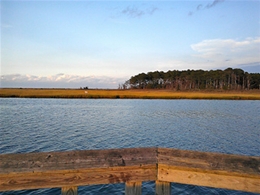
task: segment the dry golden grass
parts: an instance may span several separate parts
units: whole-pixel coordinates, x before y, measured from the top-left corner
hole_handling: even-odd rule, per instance
[[[11,88],[9,89],[0,89],[0,97],[11,97],[34,98],[117,98],[140,99],[223,99],[240,100],[238,99],[245,100],[260,100],[260,90],[238,91],[182,91],[160,90],[106,90],[100,89],[96,90],[92,89],[88,90],[72,89],[15,89]]]

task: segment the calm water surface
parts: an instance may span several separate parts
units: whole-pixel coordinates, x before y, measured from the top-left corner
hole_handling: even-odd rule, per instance
[[[17,153],[51,151],[99,149],[137,147],[152,147],[156,146],[163,147],[237,154],[260,156],[260,101],[192,100],[125,100],[89,99],[24,99],[0,98],[1,107],[0,120],[0,153]],[[175,184],[172,187],[172,194],[252,194],[242,192]],[[103,185],[84,187],[79,187],[79,194],[124,194],[124,183],[114,185]],[[60,194],[60,189],[43,189],[36,190],[13,192],[1,194]],[[152,194],[154,190],[154,182],[145,182],[143,189],[143,194]]]

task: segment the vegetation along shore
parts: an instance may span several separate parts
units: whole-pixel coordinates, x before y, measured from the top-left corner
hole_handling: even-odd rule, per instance
[[[224,91],[215,91],[217,90],[210,91],[206,90],[194,91],[182,91],[150,89],[128,89],[124,90],[116,89],[118,90],[92,89],[48,89],[26,88],[0,88],[0,97],[26,98],[99,98],[118,99],[116,98],[125,99],[215,99],[238,100],[260,100],[260,90]]]
[[[249,73],[245,72],[241,69],[236,69],[228,68],[224,70],[210,70],[212,71],[195,70],[179,71],[175,70],[166,72],[158,71],[146,73],[148,74],[142,73],[132,77],[122,85],[119,85],[119,89],[108,90],[102,89],[88,89],[88,87],[77,89],[71,89],[23,88],[0,88],[0,97],[38,98],[109,98],[114,99],[118,98],[125,99],[219,99],[242,100],[260,100],[260,73]]]
[[[184,71],[175,70],[166,72],[160,71],[151,72],[145,73],[141,73],[132,77],[119,87],[125,89],[160,89],[183,90],[220,90],[241,90],[260,89],[260,73],[248,73],[241,69],[236,69],[228,68],[224,70],[212,70],[208,71],[204,70],[182,70]]]

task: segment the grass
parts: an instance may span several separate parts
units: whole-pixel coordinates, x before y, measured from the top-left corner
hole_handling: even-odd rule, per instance
[[[161,90],[116,90],[92,89],[88,90],[72,89],[29,89],[7,88],[2,88],[0,91],[0,97],[8,97],[31,98],[105,98],[114,99],[118,98],[127,99],[218,99],[241,100],[260,100],[260,90],[238,91],[183,91]]]

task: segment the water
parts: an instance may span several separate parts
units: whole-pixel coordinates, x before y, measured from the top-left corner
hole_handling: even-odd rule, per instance
[[[0,146],[0,153],[17,153],[51,151],[80,150],[137,147],[162,147],[214,152],[260,156],[260,106],[259,101],[195,100],[131,100],[85,99],[13,99],[0,98],[1,107],[0,120],[1,127]],[[172,194],[252,194],[241,192],[177,184],[172,184]],[[124,194],[124,184],[114,184],[83,187],[79,187],[79,194]],[[14,194],[60,194],[60,189],[42,189],[41,190],[19,191]],[[154,182],[146,182],[143,186],[143,194],[151,194],[154,190]]]

